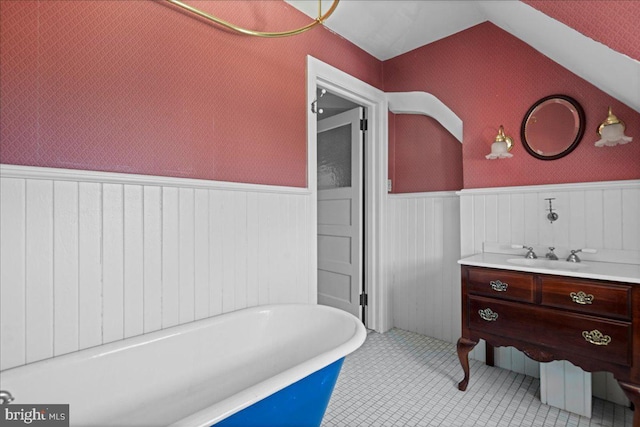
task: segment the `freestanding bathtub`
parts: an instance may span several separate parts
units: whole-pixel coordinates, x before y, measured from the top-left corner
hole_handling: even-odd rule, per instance
[[[359,347],[365,341],[366,331],[361,322],[346,312],[320,305],[285,304],[253,307],[92,348],[0,372],[0,389],[7,391],[16,399],[11,404],[69,404],[71,426],[210,426],[257,425],[280,426],[319,425],[327,405],[344,357]]]

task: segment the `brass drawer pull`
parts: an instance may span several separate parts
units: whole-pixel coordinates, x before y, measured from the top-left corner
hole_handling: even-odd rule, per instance
[[[490,284],[491,287],[494,291],[503,292],[507,291],[508,285],[507,283],[504,283],[499,280],[495,280],[497,281],[491,281]]]
[[[586,341],[592,344],[597,345],[604,346],[608,345],[611,341],[611,337],[607,335],[603,335],[600,331],[596,330],[590,331],[592,332],[586,331],[582,331],[582,335]]]
[[[573,302],[578,304],[585,305],[591,304],[594,300],[594,296],[591,294],[587,294],[582,291],[578,291],[580,292],[572,292],[571,291],[570,296]]]
[[[481,318],[486,321],[496,321],[498,317],[498,314],[494,312],[489,308],[487,308],[483,310],[478,310],[478,312]]]

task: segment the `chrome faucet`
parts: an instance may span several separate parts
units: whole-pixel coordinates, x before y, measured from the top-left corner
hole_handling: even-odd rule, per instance
[[[9,391],[0,390],[0,405],[8,404],[14,400],[14,398]]]
[[[517,249],[524,248],[522,249],[526,249],[529,251],[525,254],[525,258],[528,259],[536,259],[537,257],[533,250],[533,247],[529,247],[525,245],[514,245],[516,244],[512,245],[512,248]]]
[[[547,259],[552,260],[558,260],[558,258],[556,254],[554,253],[555,247],[549,247],[549,251],[545,256]]]
[[[596,253],[597,251],[598,250],[585,248],[583,249],[571,250],[571,253],[566,260],[568,262],[572,262],[577,263],[581,262],[581,261],[577,254],[578,252],[591,253]]]

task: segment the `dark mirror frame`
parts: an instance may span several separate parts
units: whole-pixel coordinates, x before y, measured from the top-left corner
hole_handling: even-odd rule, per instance
[[[539,100],[531,106],[525,115],[521,127],[521,140],[524,147],[531,156],[543,160],[553,160],[561,158],[567,155],[574,150],[583,137],[585,129],[585,114],[583,109],[579,103],[574,99],[568,96],[559,94],[555,94],[543,98]],[[546,156],[540,154],[532,148],[526,138],[526,129],[529,118],[536,108],[545,102],[552,99],[561,99],[567,101],[575,108],[579,118],[579,126],[577,134],[573,142],[564,150],[556,155]]]

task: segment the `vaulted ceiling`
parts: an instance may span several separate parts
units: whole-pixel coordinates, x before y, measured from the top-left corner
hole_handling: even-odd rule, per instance
[[[597,41],[520,1],[448,0],[341,0],[335,12],[325,23],[326,27],[383,61],[446,37],[485,21],[489,21],[523,41],[553,60],[640,113],[640,62]],[[314,18],[318,15],[317,0],[284,0],[294,7]],[[323,0],[323,8],[327,9],[332,2]],[[578,8],[580,2],[573,2]]]

